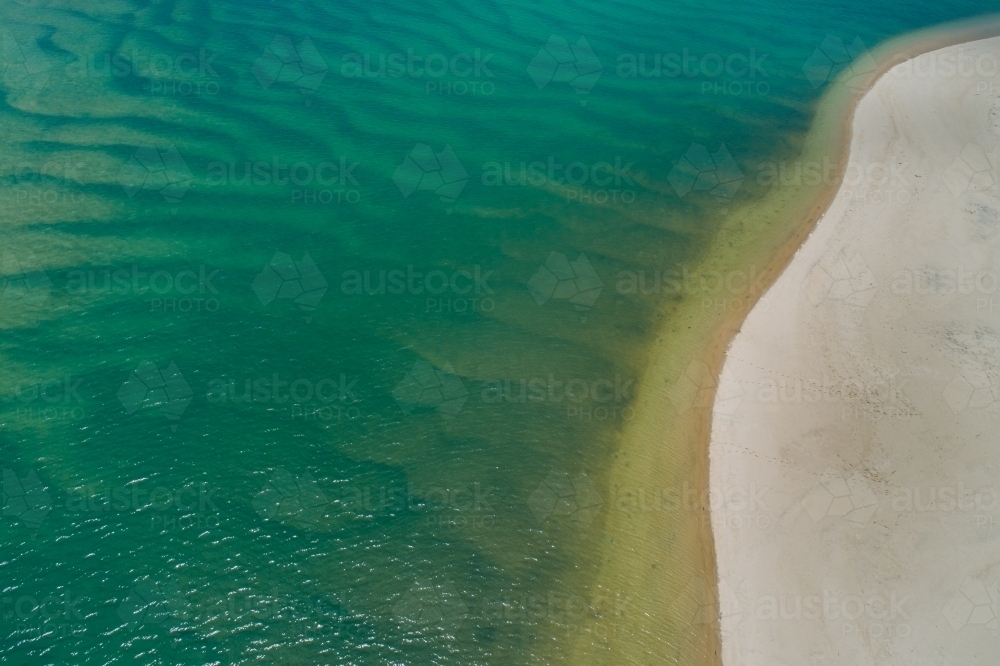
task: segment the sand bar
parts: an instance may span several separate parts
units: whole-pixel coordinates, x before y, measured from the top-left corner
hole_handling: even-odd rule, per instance
[[[747,318],[729,348],[715,397],[710,450],[710,469],[724,664],[965,664],[996,656],[1000,569],[997,447],[1000,439],[1000,197],[1000,37],[942,48],[891,68],[859,102],[843,182],[815,230]]]

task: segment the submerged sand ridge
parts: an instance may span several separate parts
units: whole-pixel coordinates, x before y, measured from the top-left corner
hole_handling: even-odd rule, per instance
[[[718,564],[723,663],[769,666],[784,664],[968,664],[996,656],[1000,617],[1000,470],[996,456],[1000,418],[1000,75],[1000,37],[943,48],[892,68],[857,105],[845,181],[818,226],[765,296],[767,307],[754,308],[730,346],[715,397],[710,454],[713,529]]]

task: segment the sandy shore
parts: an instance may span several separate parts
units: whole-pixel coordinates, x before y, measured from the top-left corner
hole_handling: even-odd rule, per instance
[[[996,656],[1000,613],[1000,459],[1000,228],[1000,37],[940,49],[891,68],[858,103],[844,181],[815,230],[748,317],[729,348],[714,399],[710,453],[711,520],[718,568],[723,663],[728,665],[873,664],[969,664]]]
[[[719,535],[709,511],[709,447],[716,390],[729,407],[740,403],[726,401],[729,382],[718,383],[726,352],[753,307],[781,275],[838,193],[839,176],[847,166],[853,115],[863,94],[893,65],[940,48],[1000,34],[1000,15],[919,31],[889,41],[872,50],[869,66],[851,78],[850,85],[829,85],[801,147],[801,163],[836,164],[832,182],[794,178],[775,188],[764,198],[731,214],[700,262],[691,268],[694,282],[705,276],[755,276],[727,293],[727,308],[718,309],[700,293],[683,293],[680,301],[663,303],[665,325],[645,359],[636,359],[644,373],[633,404],[635,411],[618,441],[606,491],[612,509],[604,515],[605,541],[601,549],[602,570],[590,589],[593,603],[609,610],[579,625],[568,638],[572,645],[564,661],[578,664],[663,663],[717,665],[721,663],[720,596],[714,541]],[[723,615],[732,606],[726,581],[721,588]],[[733,561],[723,534],[724,571]],[[694,501],[673,502],[670,498],[692,496]],[[756,663],[730,657],[728,664]]]

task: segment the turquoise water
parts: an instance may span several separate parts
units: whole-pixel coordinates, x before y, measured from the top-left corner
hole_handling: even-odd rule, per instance
[[[920,27],[993,9],[990,3],[673,3],[654,9],[639,3],[456,3],[14,2],[0,1],[4,102],[0,107],[0,273],[0,461],[3,471],[1,651],[9,664],[201,663],[460,664],[558,662],[575,627],[628,602],[591,590],[604,517],[617,506],[604,477],[630,413],[646,350],[664,324],[664,305],[685,293],[683,278],[725,219],[767,192],[762,166],[794,159],[817,100],[836,73],[827,58]]]

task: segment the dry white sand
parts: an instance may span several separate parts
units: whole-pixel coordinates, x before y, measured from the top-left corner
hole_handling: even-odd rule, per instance
[[[715,402],[710,453],[713,527],[718,561],[723,657],[725,666],[899,665],[960,666],[1000,662],[1000,239],[1000,37],[939,50],[893,68],[861,101],[854,119],[849,168],[834,202],[783,274],[750,315],[729,349]],[[788,164],[785,177],[794,177],[795,165]]]

